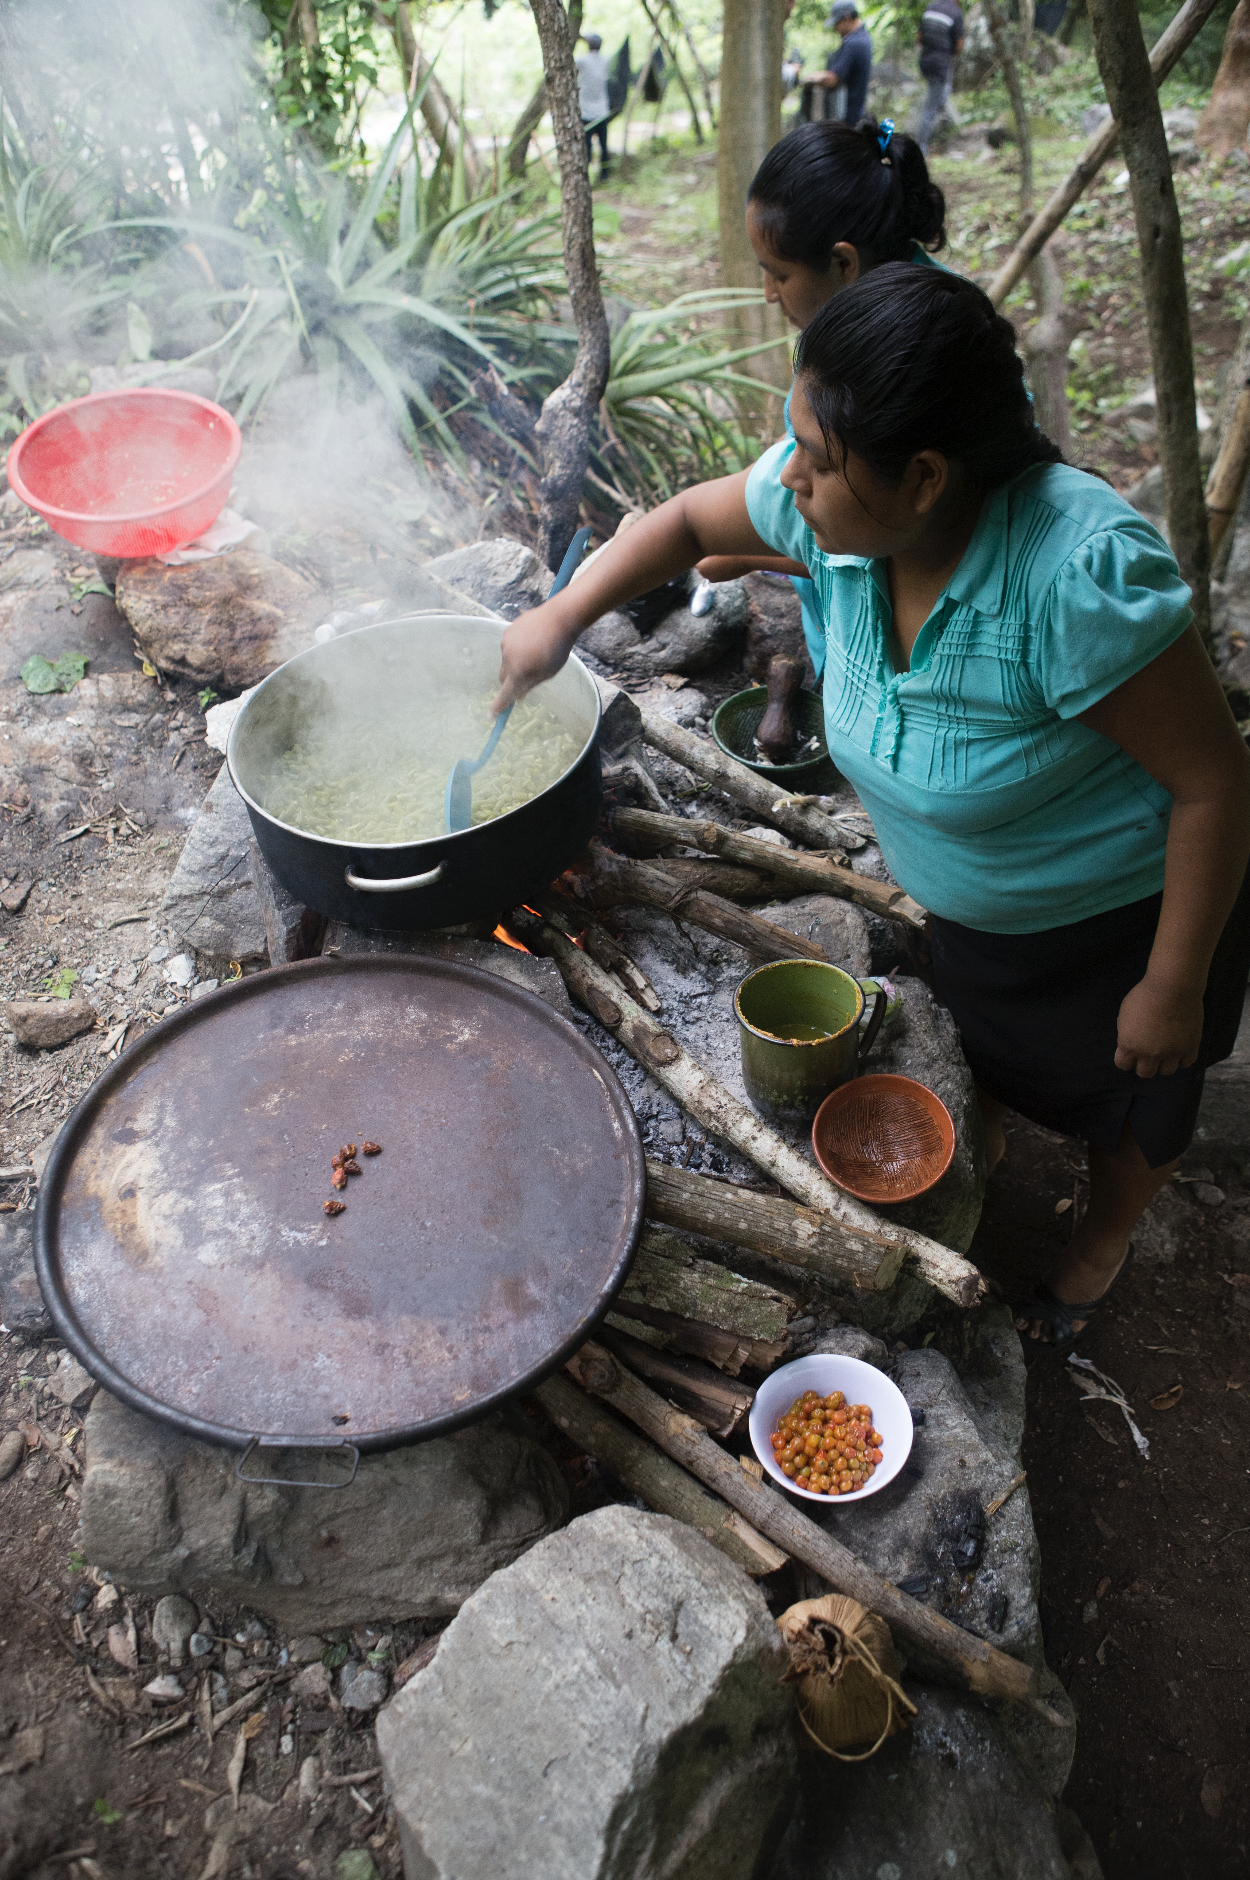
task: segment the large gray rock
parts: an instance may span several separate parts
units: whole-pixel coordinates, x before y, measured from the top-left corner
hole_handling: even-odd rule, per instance
[[[96,1010],[86,998],[42,1000],[18,1000],[5,1003],[0,1009],[18,1044],[33,1049],[55,1049],[96,1025]]]
[[[509,621],[524,611],[536,607],[548,597],[554,578],[531,548],[511,538],[504,537],[474,543],[426,563],[428,573]]]
[[[434,1661],[411,1679],[378,1717],[378,1743],[402,1837],[406,1880],[535,1880],[751,1880],[762,1873],[787,1820],[793,1791],[792,1697],[779,1680],[787,1659],[760,1591],[700,1535],[665,1517],[614,1506],[584,1517],[487,1583],[443,1634]]]
[[[861,1505],[820,1515],[823,1525],[893,1583],[916,1582],[916,1597],[1000,1648],[1041,1664],[1041,1638],[1036,1595],[1040,1580],[1040,1554],[1026,1491],[1018,1489],[997,1514],[987,1520],[983,1508],[1005,1489],[1020,1468],[1017,1454],[988,1446],[957,1373],[946,1357],[932,1348],[900,1353],[893,1367],[894,1378],[914,1412],[924,1412],[907,1467],[894,1481]],[[1023,1365],[1017,1353],[1018,1378],[1013,1394],[1023,1399]]]
[[[919,1712],[908,1730],[892,1738],[869,1761],[845,1766],[804,1748],[800,1803],[767,1880],[937,1880],[937,1876],[975,1876],[975,1880],[1101,1880],[1101,1870],[1091,1845],[1071,1812],[1051,1806],[1016,1759],[995,1716],[973,1700],[946,1690],[909,1685]]]
[[[931,1348],[902,1352],[891,1362],[883,1345],[860,1327],[842,1323],[816,1339],[814,1349],[859,1357],[892,1375],[917,1418],[913,1448],[905,1471],[870,1500],[847,1512],[832,1508],[820,1518],[824,1526],[887,1578],[960,1625],[1036,1667],[1046,1701],[1070,1719],[1073,1713],[1062,1688],[1044,1664],[1037,1596],[1040,1579],[1040,1553],[1027,1493],[1021,1485],[993,1515],[983,1512],[1021,1471],[1026,1369],[1009,1307],[996,1301],[966,1319],[962,1377],[944,1355]],[[1058,1797],[1070,1773],[1075,1737],[1015,1709],[1001,1719],[1003,1736],[1046,1796]],[[924,1674],[943,1675],[909,1647],[914,1667]]]
[[[664,616],[649,634],[643,635],[625,612],[612,612],[602,617],[581,635],[577,647],[632,684],[670,672],[694,674],[714,665],[745,637],[750,620],[750,607],[746,587],[738,580],[715,586],[713,604],[705,614],[696,616],[685,605]]]
[[[853,903],[836,897],[816,893],[754,909],[763,918],[799,937],[812,940],[822,947],[828,960],[857,979],[872,972],[867,920],[862,910]]]
[[[90,1561],[139,1594],[213,1591],[267,1614],[297,1633],[385,1618],[450,1615],[489,1577],[563,1522],[568,1508],[563,1480],[544,1450],[503,1416],[492,1416],[447,1437],[363,1457],[351,1487],[318,1491],[244,1484],[235,1477],[236,1453],[195,1440],[135,1412],[100,1392],[87,1419],[81,1544]],[[268,1453],[253,1472],[307,1474],[307,1456]]]
[[[314,627],[327,608],[321,589],[278,560],[245,547],[204,561],[171,567],[156,559],[121,562],[116,591],[116,606],[127,618],[144,653],[162,672],[179,674],[199,684],[237,688],[252,687],[287,659],[312,644]]]
[[[40,1292],[34,1262],[34,1213],[28,1209],[0,1218],[0,1322],[11,1332],[19,1333],[33,1341],[51,1333],[51,1321]]]
[[[245,961],[267,957],[267,939],[262,901],[253,882],[249,846],[253,834],[246,806],[234,786],[225,763],[204,800],[165,893],[162,909],[174,934],[189,947],[216,959]]]

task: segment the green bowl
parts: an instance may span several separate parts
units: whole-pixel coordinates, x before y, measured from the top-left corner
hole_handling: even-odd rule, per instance
[[[802,689],[794,700],[794,718],[804,741],[814,735],[819,739],[819,752],[796,763],[775,765],[759,759],[753,740],[767,708],[767,688],[759,686],[732,695],[717,708],[711,723],[712,736],[720,749],[758,774],[802,794],[820,794],[836,787],[840,777],[827,753],[821,695]]]

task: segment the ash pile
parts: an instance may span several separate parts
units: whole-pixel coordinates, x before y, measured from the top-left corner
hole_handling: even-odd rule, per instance
[[[725,757],[708,734],[713,709],[782,657],[804,661],[797,600],[760,575],[693,612],[686,592],[652,622],[617,615],[595,624],[579,646],[602,690],[605,814],[594,843],[567,874],[491,924],[440,934],[359,933],[297,904],[267,871],[224,765],[196,820],[164,904],[169,943],[193,967],[176,999],[219,977],[319,955],[399,951],[461,960],[525,985],[569,1017],[614,1068],[637,1114],[647,1154],[648,1224],[630,1278],[593,1342],[520,1404],[455,1435],[365,1458],[328,1519],[306,1492],[237,1480],[232,1459],[97,1395],[86,1417],[82,1551],[140,1626],[176,1609],[196,1637],[167,1658],[163,1699],[209,1735],[240,1712],[271,1711],[291,1779],[281,1805],[315,1814],[333,1768],[381,1759],[382,1803],[409,1878],[474,1873],[827,1880],[970,1869],[1020,1880],[1097,1880],[1097,1857],[1061,1798],[1075,1745],[1072,1707],[1044,1660],[1037,1597],[1041,1565],[1021,1466],[1025,1371],[1011,1320],[965,1257],[979,1217],[986,1170],[974,1089],[952,1022],[924,984],[923,913],[891,879],[861,805],[844,782],[798,797]],[[955,1124],[956,1152],[942,1181],[916,1200],[874,1211],[834,1186],[815,1163],[806,1127],[762,1123],[743,1086],[733,992],[753,964],[797,956],[889,981],[890,1012],[867,1068],[914,1076],[942,1098]],[[814,1351],[867,1359],[896,1383],[913,1415],[915,1442],[904,1471],[864,1504],[797,1511],[761,1478],[746,1428],[757,1387],[780,1363]],[[798,1602],[848,1590],[889,1622],[913,1718],[864,1762],[835,1762],[798,1728],[779,1616]],[[480,609],[511,617],[545,595],[550,576],[521,544],[494,541],[441,557],[426,573]],[[266,1655],[265,1683],[224,1639],[251,1626]],[[276,1822],[223,1819],[224,1853]],[[224,748],[229,706],[210,714],[209,739]]]

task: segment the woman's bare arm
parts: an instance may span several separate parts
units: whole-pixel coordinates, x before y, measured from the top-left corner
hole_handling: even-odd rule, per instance
[[[517,616],[503,636],[500,690],[492,709],[500,711],[561,669],[580,633],[607,612],[681,574],[708,554],[750,557],[756,565],[774,552],[758,535],[750,521],[745,498],[747,471],[731,477],[694,486],[635,522],[602,549],[585,572],[544,605]]]
[[[811,578],[806,565],[787,557],[768,555],[758,557],[713,555],[703,558],[696,566],[697,573],[711,582],[724,582],[740,578],[754,571],[765,571],[793,577]]]
[[[1203,996],[1212,955],[1237,896],[1250,855],[1250,752],[1239,734],[1214,671],[1194,629],[1079,718],[1120,746],[1173,796],[1167,844],[1163,903],[1145,978],[1125,997],[1120,1010],[1116,1065],[1146,1078],[1192,1065],[1197,1057],[1203,1022]]]

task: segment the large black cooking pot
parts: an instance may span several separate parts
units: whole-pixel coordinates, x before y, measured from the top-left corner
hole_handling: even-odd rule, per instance
[[[341,742],[346,724],[362,742],[380,737],[397,713],[436,714],[439,699],[492,689],[498,678],[503,621],[447,615],[416,615],[362,629],[300,654],[268,676],[238,714],[228,740],[227,759],[233,780],[247,806],[258,845],[273,874],[302,904],[358,928],[414,930],[463,924],[512,908],[563,870],[589,840],[600,813],[599,695],[591,675],[576,657],[539,689],[544,703],[579,740],[579,757],[552,785],[516,810],[462,832],[419,842],[379,844],[343,842],[310,833],[276,819],[264,806],[264,780],[276,760],[297,741]]]

